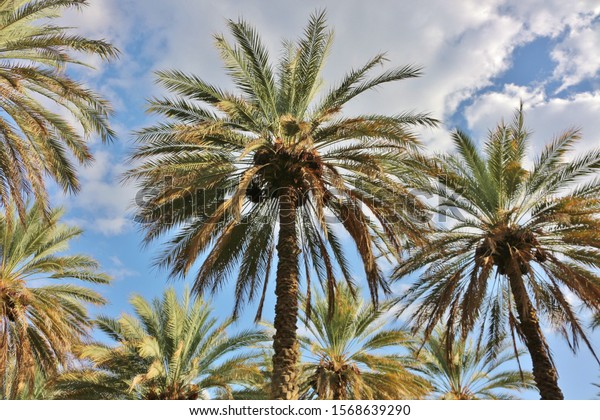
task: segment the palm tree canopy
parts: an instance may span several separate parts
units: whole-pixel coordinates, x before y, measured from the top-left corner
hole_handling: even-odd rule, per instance
[[[384,301],[377,310],[372,303],[368,304],[353,296],[352,292],[346,287],[341,286],[335,298],[333,313],[330,311],[328,298],[318,296],[310,318],[306,320],[307,334],[300,337],[306,360],[302,367],[307,381],[301,387],[303,398],[334,399],[390,399],[423,398],[430,390],[429,384],[410,370],[417,366],[416,361],[407,353],[401,355],[401,349],[413,344],[412,336],[407,330],[396,328],[386,328],[387,318],[392,307],[392,301]]]
[[[524,127],[522,106],[509,125],[502,123],[490,132],[483,151],[479,151],[474,143],[465,133],[457,131],[452,135],[458,154],[440,156],[435,164],[423,165],[436,180],[422,188],[440,197],[440,205],[434,210],[451,220],[447,226],[438,226],[428,245],[413,249],[393,275],[398,279],[423,269],[418,279],[410,288],[402,300],[406,307],[415,305],[416,309],[412,316],[416,327],[424,326],[426,338],[443,318],[449,335],[458,327],[464,338],[481,320],[480,327],[493,345],[489,350],[496,353],[507,328],[516,336],[524,337],[523,316],[530,316],[537,326],[537,313],[563,334],[575,351],[580,338],[593,351],[577,313],[565,293],[573,293],[586,308],[595,313],[600,307],[600,278],[595,271],[600,268],[599,213],[600,178],[597,174],[600,167],[600,148],[584,153],[570,161],[566,159],[580,136],[577,130],[568,130],[553,140],[535,160],[530,170],[524,165],[529,135]],[[518,313],[522,305],[519,301],[527,303],[528,311]],[[517,298],[514,286],[518,283],[522,292]],[[547,348],[543,337],[537,341]]]
[[[440,399],[468,400],[473,399],[515,399],[516,397],[512,392],[535,388],[533,377],[530,372],[522,372],[510,368],[506,365],[514,361],[518,357],[513,351],[508,340],[503,340],[494,357],[489,357],[491,342],[481,347],[475,345],[474,340],[453,340],[449,350],[443,332],[438,328],[424,344],[422,348],[413,349],[418,356],[420,370],[433,385],[433,397]],[[524,351],[518,351],[517,355],[522,355]]]
[[[428,188],[442,199],[437,211],[455,222],[450,228],[439,227],[429,245],[415,250],[396,271],[395,277],[400,278],[423,267],[429,267],[407,293],[405,302],[409,304],[420,300],[418,309],[412,318],[420,325],[426,325],[429,332],[448,310],[465,332],[473,328],[477,319],[486,318],[490,341],[498,343],[504,323],[515,326],[510,291],[502,280],[509,262],[517,265],[527,281],[527,288],[540,312],[576,346],[578,337],[588,342],[578,316],[565,295],[566,289],[574,293],[586,307],[595,312],[600,308],[600,277],[592,270],[600,268],[600,243],[598,239],[600,202],[597,198],[600,191],[600,177],[596,176],[600,163],[600,149],[592,150],[571,161],[564,160],[579,138],[578,130],[568,130],[548,144],[529,171],[524,166],[529,133],[524,129],[522,109],[517,112],[511,125],[500,124],[488,137],[483,155],[467,135],[457,130],[452,136],[459,155],[442,155],[437,168],[430,168],[438,175],[436,183]]]
[[[24,195],[32,193],[44,210],[48,211],[47,195],[43,178],[49,176],[65,191],[77,191],[79,187],[74,162],[81,164],[92,160],[92,155],[84,137],[97,132],[104,142],[115,137],[108,124],[110,106],[103,98],[68,76],[64,71],[67,65],[84,65],[78,57],[82,53],[98,55],[105,60],[116,56],[118,50],[102,40],[91,40],[69,33],[69,29],[51,23],[64,9],[81,7],[87,5],[87,0],[15,0],[0,2],[0,113],[0,204],[7,207],[11,198],[23,216],[25,209]],[[79,129],[69,123],[67,118],[52,110],[55,105],[70,115],[79,125]]]
[[[211,315],[212,309],[205,301],[192,299],[188,290],[184,292],[182,299],[178,299],[174,289],[167,289],[161,298],[149,302],[137,295],[130,300],[136,316],[125,314],[118,319],[100,316],[96,321],[98,328],[117,342],[117,346],[101,343],[94,343],[83,346],[78,353],[83,358],[93,362],[93,367],[66,372],[59,377],[55,385],[59,398],[110,399],[193,399],[206,398],[208,390],[217,389],[231,396],[231,385],[243,383],[244,378],[253,376],[258,369],[255,363],[251,363],[256,354],[251,347],[268,339],[264,333],[254,330],[245,330],[229,337],[226,330],[232,323],[231,319],[221,323]]]
[[[419,76],[420,69],[411,65],[371,75],[386,60],[383,54],[375,56],[363,66],[346,74],[342,81],[321,95],[321,73],[332,42],[332,34],[325,25],[325,13],[312,14],[302,38],[295,42],[284,42],[284,54],[274,65],[256,30],[244,21],[227,21],[235,43],[218,34],[214,39],[236,91],[226,91],[197,77],[175,70],[158,71],[158,82],[176,96],[169,98],[155,98],[150,101],[150,111],[165,117],[167,121],[139,131],[137,135],[139,145],[132,158],[142,163],[127,175],[139,181],[148,194],[138,216],[147,231],[146,240],[150,241],[175,228],[177,232],[169,242],[159,263],[170,267],[172,276],[186,276],[201,254],[206,257],[195,276],[194,290],[199,293],[219,291],[229,277],[236,277],[235,296],[235,314],[243,303],[263,294],[266,289],[277,241],[277,223],[283,193],[290,194],[298,232],[297,245],[302,252],[301,263],[308,283],[312,271],[333,290],[336,266],[345,280],[350,281],[349,264],[340,239],[340,230],[345,230],[356,244],[371,292],[376,298],[378,289],[389,290],[375,260],[379,253],[390,249],[396,254],[406,238],[420,239],[417,221],[408,215],[419,215],[422,207],[399,179],[411,176],[407,168],[407,151],[417,148],[417,138],[409,129],[414,126],[433,126],[437,121],[423,114],[404,113],[392,116],[374,114],[349,117],[341,115],[343,106],[358,95],[386,83]],[[406,211],[397,211],[399,202]]]
[[[88,336],[91,326],[85,303],[104,304],[104,300],[98,293],[86,287],[74,284],[64,283],[64,279],[74,279],[91,283],[104,284],[109,283],[109,276],[98,271],[98,263],[90,257],[78,254],[72,255],[65,254],[69,241],[78,237],[83,232],[78,228],[66,225],[60,222],[63,211],[59,209],[52,209],[46,218],[39,204],[29,207],[22,224],[16,216],[15,206],[11,206],[0,218],[0,373],[0,387],[5,391],[10,388],[17,394],[24,386],[32,389],[36,372],[45,376],[52,375],[60,366],[65,367],[70,365],[73,347]],[[8,392],[9,399],[15,397]]]

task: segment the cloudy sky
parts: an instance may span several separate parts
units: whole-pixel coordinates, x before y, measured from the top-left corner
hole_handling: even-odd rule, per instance
[[[125,156],[132,146],[132,131],[153,122],[153,117],[144,113],[146,98],[164,93],[153,84],[153,70],[172,68],[196,74],[217,85],[229,86],[213,43],[213,34],[226,31],[225,20],[242,17],[256,26],[275,57],[280,50],[282,39],[294,39],[299,35],[311,12],[326,7],[330,26],[335,30],[335,42],[325,74],[326,80],[337,81],[346,72],[379,52],[386,52],[390,66],[413,64],[424,66],[424,76],[388,85],[349,104],[345,111],[349,114],[363,112],[393,113],[411,110],[429,112],[444,123],[439,129],[422,131],[422,140],[431,150],[450,151],[449,132],[458,126],[480,140],[502,118],[508,119],[521,100],[525,103],[527,125],[533,130],[531,153],[535,153],[556,134],[572,126],[582,128],[583,139],[579,150],[600,146],[600,0],[545,0],[485,1],[403,0],[368,2],[360,0],[332,1],[228,1],[212,2],[201,0],[90,0],[90,6],[79,13],[73,12],[64,16],[64,22],[90,37],[107,39],[122,51],[120,60],[108,64],[91,61],[97,70],[77,70],[76,75],[109,98],[116,108],[113,124],[119,134],[119,140],[111,145],[94,144],[96,163],[81,170],[83,189],[76,197],[55,196],[55,203],[66,206],[68,220],[84,227],[87,234],[73,246],[75,250],[93,254],[116,280],[109,290],[104,290],[112,302],[101,311],[115,315],[127,309],[126,299],[135,291],[149,297],[157,296],[166,284],[166,274],[151,267],[158,246],[141,249],[139,230],[132,221],[136,188],[120,183],[120,176],[127,167]],[[589,384],[600,379],[600,370],[585,348],[575,357],[559,340],[551,339],[566,398],[592,398],[598,391]],[[220,308],[231,308],[226,291],[213,301]],[[592,338],[600,350],[600,331]],[[527,397],[536,398],[536,393],[528,393]],[[218,310],[224,317],[228,311]]]

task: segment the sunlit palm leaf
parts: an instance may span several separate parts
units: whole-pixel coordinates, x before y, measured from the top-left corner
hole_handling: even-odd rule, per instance
[[[124,315],[118,319],[100,317],[97,321],[99,328],[117,342],[116,347],[100,343],[85,345],[79,349],[79,356],[92,363],[92,367],[65,372],[56,380],[57,398],[79,399],[196,399],[209,397],[209,390],[231,395],[234,386],[244,384],[255,376],[259,369],[254,360],[258,353],[252,348],[268,338],[262,332],[255,330],[242,331],[230,336],[226,332],[232,320],[219,323],[211,314],[212,308],[201,300],[193,300],[187,289],[179,300],[173,289],[168,289],[160,300],[156,299],[150,302],[137,295],[130,300],[136,316]]]
[[[99,305],[105,302],[99,293],[83,286],[65,283],[65,278],[100,284],[109,283],[109,277],[100,271],[96,261],[85,255],[65,255],[69,242],[81,235],[82,231],[78,228],[66,225],[60,221],[63,211],[55,208],[45,217],[40,204],[29,206],[22,221],[16,215],[16,206],[12,205],[0,219],[0,389],[4,398],[27,397],[28,393],[38,390],[37,382],[42,378],[50,377],[59,370],[72,366],[72,350],[90,335],[91,324],[86,307],[88,303]]]

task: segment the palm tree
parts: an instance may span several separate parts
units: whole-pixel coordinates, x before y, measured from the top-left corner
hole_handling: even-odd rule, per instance
[[[19,222],[14,205],[7,208],[0,218],[0,389],[5,391],[5,398],[13,398],[25,388],[33,389],[36,373],[47,377],[55,373],[59,367],[66,367],[71,364],[73,347],[87,337],[91,327],[85,304],[90,303],[98,305],[106,302],[98,293],[80,285],[64,283],[64,279],[75,279],[91,283],[107,284],[110,277],[98,271],[98,263],[86,255],[65,255],[69,241],[81,235],[81,229],[61,224],[62,209],[53,209],[46,218],[39,204],[35,204],[27,209],[23,223]]]
[[[516,360],[523,352],[514,353],[508,340],[503,340],[493,357],[488,357],[492,353],[491,342],[481,347],[475,345],[472,340],[453,340],[449,350],[442,331],[437,329],[424,344],[423,348],[414,348],[420,363],[420,369],[428,380],[433,384],[434,389],[433,396],[438,399],[466,400],[479,399],[515,399],[514,395],[504,391],[519,391],[527,389],[536,389],[531,373],[508,369],[505,365]]]
[[[510,125],[501,124],[490,133],[483,154],[466,134],[456,131],[452,136],[459,155],[442,156],[438,163],[429,165],[429,172],[438,179],[430,185],[421,187],[441,197],[441,207],[435,210],[453,222],[446,227],[440,226],[432,236],[430,244],[414,250],[395,272],[395,279],[426,268],[402,300],[406,306],[417,305],[412,317],[416,328],[424,326],[426,339],[441,319],[447,316],[446,329],[451,336],[458,327],[463,338],[481,321],[493,348],[497,347],[508,325],[513,339],[518,335],[524,342],[532,359],[535,382],[543,399],[562,399],[563,395],[557,383],[558,376],[539,321],[541,315],[569,340],[574,351],[580,338],[593,350],[574,308],[565,295],[567,290],[579,298],[584,307],[597,312],[600,306],[600,277],[592,271],[600,267],[599,212],[600,177],[593,177],[600,166],[600,149],[585,153],[571,161],[564,160],[580,136],[576,130],[567,131],[552,141],[536,159],[531,170],[524,168],[528,135],[523,125],[522,106]]]
[[[296,335],[301,266],[308,284],[315,271],[333,296],[336,267],[348,282],[350,277],[346,250],[340,241],[341,227],[352,238],[363,265],[370,290],[375,301],[379,290],[389,290],[375,257],[385,248],[397,255],[404,239],[420,240],[419,218],[421,206],[398,178],[414,176],[407,169],[407,150],[417,147],[417,140],[408,127],[433,125],[437,122],[423,114],[341,116],[342,107],[357,95],[386,83],[418,76],[419,69],[409,66],[389,70],[370,78],[370,72],[386,60],[379,54],[360,68],[349,72],[339,84],[317,99],[322,82],[320,75],[333,38],[326,26],[324,12],[312,15],[301,39],[297,43],[285,42],[285,52],[274,68],[257,32],[244,21],[227,22],[236,43],[231,44],[221,34],[215,37],[228,74],[240,92],[227,92],[195,76],[176,71],[160,71],[157,81],[178,97],[152,100],[149,110],[169,118],[166,122],[138,131],[139,145],[132,158],[142,163],[127,175],[140,181],[146,198],[139,211],[139,219],[146,227],[148,242],[177,227],[177,234],[169,241],[160,264],[170,267],[172,276],[186,276],[201,254],[205,257],[195,276],[194,291],[199,294],[218,291],[235,272],[235,316],[243,303],[261,295],[257,318],[261,313],[275,251],[277,251],[275,326],[272,399],[294,399],[298,397],[297,368],[300,353]],[[398,212],[399,203],[407,210]]]
[[[81,53],[95,54],[105,60],[116,56],[118,50],[102,40],[91,40],[69,33],[68,28],[52,25],[51,20],[60,16],[60,11],[69,8],[78,8],[87,5],[87,0],[15,0],[0,2],[0,204],[6,208],[12,199],[23,218],[25,210],[24,195],[32,193],[45,212],[49,211],[44,177],[49,176],[66,192],[75,192],[80,188],[73,160],[80,164],[90,162],[93,157],[84,138],[95,132],[105,141],[111,140],[114,135],[108,124],[107,119],[111,111],[108,103],[94,92],[72,79],[63,71],[67,65],[84,65],[77,56]],[[68,122],[68,117],[56,113],[56,108],[71,115],[78,124],[78,129]]]
[[[92,366],[66,372],[59,377],[55,385],[59,398],[97,399],[193,400],[207,398],[210,390],[217,389],[231,396],[231,385],[242,383],[246,377],[250,377],[258,371],[257,363],[251,363],[255,355],[247,348],[267,339],[266,335],[259,331],[243,331],[229,337],[225,330],[233,323],[231,319],[221,323],[211,315],[212,308],[202,300],[192,300],[189,291],[185,290],[182,301],[178,299],[174,289],[167,289],[161,300],[157,299],[150,303],[137,294],[130,300],[136,315],[123,314],[119,319],[100,317],[96,320],[98,328],[118,343],[115,347],[100,342],[85,345],[77,352],[81,359],[92,361]]]
[[[314,310],[306,321],[307,335],[300,338],[308,361],[302,365],[308,379],[302,387],[303,398],[334,399],[418,399],[426,395],[430,390],[429,384],[410,370],[416,366],[415,360],[408,354],[402,355],[399,351],[414,343],[411,334],[403,329],[385,327],[388,322],[387,318],[394,302],[385,300],[378,308],[355,297],[349,288],[341,287],[335,297],[333,313],[330,312],[328,299],[322,295],[317,297]]]

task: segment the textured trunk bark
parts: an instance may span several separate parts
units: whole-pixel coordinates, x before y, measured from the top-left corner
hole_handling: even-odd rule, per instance
[[[274,352],[273,360],[272,399],[287,400],[298,399],[298,389],[297,380],[298,374],[299,346],[296,335],[298,311],[299,277],[298,258],[300,251],[297,243],[296,224],[296,213],[295,198],[292,191],[288,191],[280,195],[280,202],[279,217],[280,227],[277,247],[278,261],[275,292],[277,296],[274,326],[276,331],[273,344]]]
[[[343,385],[340,383],[338,383],[334,385],[333,394],[333,400],[340,400],[344,399],[343,390]]]
[[[518,316],[525,339],[525,343],[530,355],[532,362],[534,379],[541,395],[541,399],[546,400],[560,400],[564,399],[562,392],[558,385],[558,374],[552,363],[546,342],[541,329],[535,309],[530,300],[523,282],[522,276],[516,267],[507,271],[511,290],[515,300]]]

